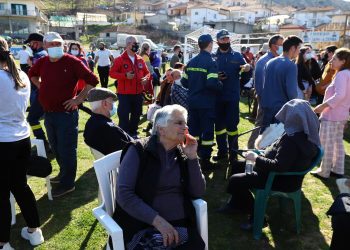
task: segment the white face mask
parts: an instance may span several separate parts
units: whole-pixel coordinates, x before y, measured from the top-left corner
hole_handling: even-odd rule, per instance
[[[60,58],[64,55],[63,46],[58,46],[60,47],[56,47],[48,48],[48,53],[50,58],[54,58],[56,59]]]
[[[71,50],[71,54],[75,56],[79,55],[79,50]]]
[[[310,53],[306,53],[304,58],[305,58],[306,61],[310,60],[312,58],[312,54]]]
[[[279,46],[277,51],[275,52],[279,55],[283,54],[283,46]]]
[[[180,85],[181,85],[181,79],[177,79],[177,81],[176,79],[174,83]]]

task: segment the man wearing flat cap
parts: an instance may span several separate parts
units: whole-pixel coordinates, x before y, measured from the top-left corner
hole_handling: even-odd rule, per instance
[[[238,150],[238,131],[237,129],[239,121],[239,111],[240,89],[240,73],[242,69],[245,73],[250,70],[250,66],[239,52],[235,51],[231,48],[230,34],[227,30],[223,29],[216,34],[217,42],[219,47],[213,55],[218,67],[219,75],[219,79],[223,84],[223,91],[218,96],[216,104],[215,132],[216,136],[216,140],[218,147],[218,154],[212,158],[217,161],[224,160],[229,157],[231,165],[237,158],[236,150]]]
[[[222,83],[219,82],[217,65],[213,59],[211,53],[213,46],[213,40],[210,34],[202,34],[198,40],[198,45],[200,49],[200,53],[195,57],[189,61],[185,68],[185,72],[181,81],[184,87],[189,89],[188,96],[189,117],[188,121],[190,134],[196,137],[199,142],[198,152],[201,159],[201,169],[206,170],[211,169],[216,166],[210,161],[213,143],[214,143],[214,129],[215,109],[216,97],[222,87]]]
[[[116,104],[117,96],[111,90],[104,88],[94,88],[89,91],[88,95],[88,99],[93,113],[87,122],[85,126],[84,135],[84,140],[87,145],[105,155],[106,155],[119,150],[122,150],[125,145],[133,139],[123,130],[114,123],[110,118],[116,114],[117,108]]]

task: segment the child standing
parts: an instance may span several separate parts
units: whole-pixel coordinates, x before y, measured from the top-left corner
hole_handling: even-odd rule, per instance
[[[337,71],[337,72],[332,82],[326,90],[323,103],[317,106],[314,110],[316,113],[320,113],[321,126],[320,127],[320,136],[321,144],[324,149],[324,155],[320,167],[311,173],[322,178],[329,178],[329,176],[342,177],[344,173],[344,163],[345,155],[343,141],[344,126],[349,117],[350,101],[350,50],[343,48],[337,50],[330,62],[332,68]]]

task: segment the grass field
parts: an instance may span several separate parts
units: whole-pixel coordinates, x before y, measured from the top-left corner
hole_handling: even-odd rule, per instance
[[[215,213],[214,210],[222,205],[228,197],[225,191],[227,182],[225,178],[226,170],[223,166],[220,170],[210,173],[206,176],[207,186],[207,191],[204,198],[208,203],[209,215],[209,250],[250,250],[281,249],[285,250],[328,249],[332,233],[330,221],[326,213],[338,192],[333,178],[323,182],[308,174],[303,182],[302,213],[302,231],[300,235],[296,235],[295,228],[294,212],[291,202],[286,211],[280,211],[276,200],[270,200],[267,212],[270,218],[269,222],[270,226],[264,229],[262,239],[258,241],[254,240],[251,232],[244,232],[239,229],[239,224],[247,218],[242,215],[223,215]],[[78,170],[76,182],[76,191],[66,196],[49,201],[47,197],[44,179],[32,178],[29,182],[36,197],[44,236],[46,241],[35,249],[103,249],[106,242],[106,233],[94,218],[91,210],[98,205],[97,198],[98,185],[93,168],[93,158],[88,148],[83,142],[83,129],[89,116],[80,110],[78,156]],[[12,227],[11,236],[11,245],[17,250],[32,249],[27,241],[23,240],[20,236],[20,230],[25,224],[17,206],[17,223]],[[252,128],[253,124],[243,118],[248,115],[248,108],[243,99],[240,105],[241,115],[239,130],[244,131]],[[346,152],[350,152],[350,134],[346,132],[345,139]],[[239,140],[241,148],[245,148],[249,135],[242,136]],[[57,162],[53,161],[54,170],[52,176],[56,175],[58,171]],[[349,157],[346,155],[346,172],[349,173]],[[145,117],[141,122],[140,131],[146,126]],[[117,117],[112,118],[117,122]],[[115,89],[111,84],[110,88]]]

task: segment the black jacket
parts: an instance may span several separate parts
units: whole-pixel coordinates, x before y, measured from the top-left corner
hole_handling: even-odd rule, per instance
[[[318,149],[316,145],[307,140],[307,135],[302,132],[298,132],[291,136],[285,134],[271,146],[267,149],[264,157],[260,156],[256,159],[256,170],[259,175],[265,175],[267,176],[270,171],[281,172],[296,172],[303,171],[309,168],[312,162],[317,155]],[[301,187],[304,176],[276,176],[273,185],[272,189],[281,191],[290,192],[295,191]]]

